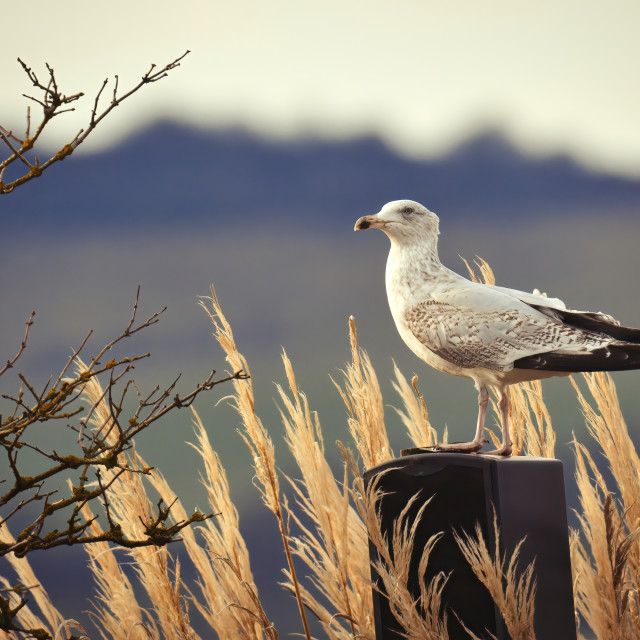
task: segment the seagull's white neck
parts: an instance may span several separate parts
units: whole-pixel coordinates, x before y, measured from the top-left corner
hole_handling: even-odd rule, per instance
[[[404,238],[390,237],[391,247],[388,263],[392,263],[395,269],[399,269],[415,277],[419,276],[422,280],[430,280],[441,274],[445,267],[441,264],[438,254],[437,240],[438,236],[434,234],[426,237],[422,237],[417,241],[408,241]]]
[[[460,278],[442,264],[438,256],[437,245],[437,235],[426,238],[421,238],[419,242],[408,242],[402,238],[391,238],[391,247],[386,266],[386,287],[392,312],[398,311],[408,301],[412,300],[417,296],[429,296],[425,289],[436,282],[441,283],[450,279]]]

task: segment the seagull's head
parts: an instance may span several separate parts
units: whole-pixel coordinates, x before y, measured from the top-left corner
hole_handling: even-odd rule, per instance
[[[398,200],[387,203],[377,214],[360,217],[356,222],[353,230],[363,230],[371,228],[379,228],[387,234],[392,241],[398,241],[404,243],[420,242],[426,239],[435,239],[439,233],[439,220],[438,216],[419,203],[411,200]]]

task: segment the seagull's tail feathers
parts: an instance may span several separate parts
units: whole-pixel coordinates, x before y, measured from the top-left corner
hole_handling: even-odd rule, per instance
[[[592,332],[604,334],[622,342],[640,344],[640,329],[633,328],[622,326],[612,317],[602,313],[586,312],[547,307],[542,305],[531,304],[529,305],[548,316],[556,319],[569,326],[579,329]]]
[[[553,351],[522,358],[514,362],[514,368],[554,371],[571,373],[603,371],[616,371],[640,369],[640,344],[624,342],[619,342],[587,352],[578,353],[574,352]]]

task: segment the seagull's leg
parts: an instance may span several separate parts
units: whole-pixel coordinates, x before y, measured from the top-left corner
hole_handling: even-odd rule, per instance
[[[509,431],[509,426],[508,411],[509,407],[507,394],[505,389],[502,389],[500,399],[498,406],[501,416],[502,436],[502,445],[500,448],[487,453],[497,455],[510,456],[512,452],[512,444]]]
[[[437,450],[455,452],[474,453],[481,449],[484,443],[484,425],[489,399],[489,394],[486,386],[480,385],[478,388],[479,393],[478,398],[479,411],[475,437],[472,442],[464,443],[450,443],[437,445]]]

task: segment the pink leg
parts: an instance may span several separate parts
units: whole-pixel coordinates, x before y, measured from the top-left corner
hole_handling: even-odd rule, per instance
[[[453,452],[474,453],[481,449],[484,443],[484,423],[488,405],[489,395],[487,388],[484,386],[480,386],[478,399],[479,409],[475,438],[472,442],[462,443],[450,443],[437,445],[437,450]]]
[[[512,452],[512,444],[509,431],[508,408],[509,408],[507,391],[503,389],[498,406],[501,414],[502,438],[502,445],[500,448],[487,453],[497,455],[510,456]]]

